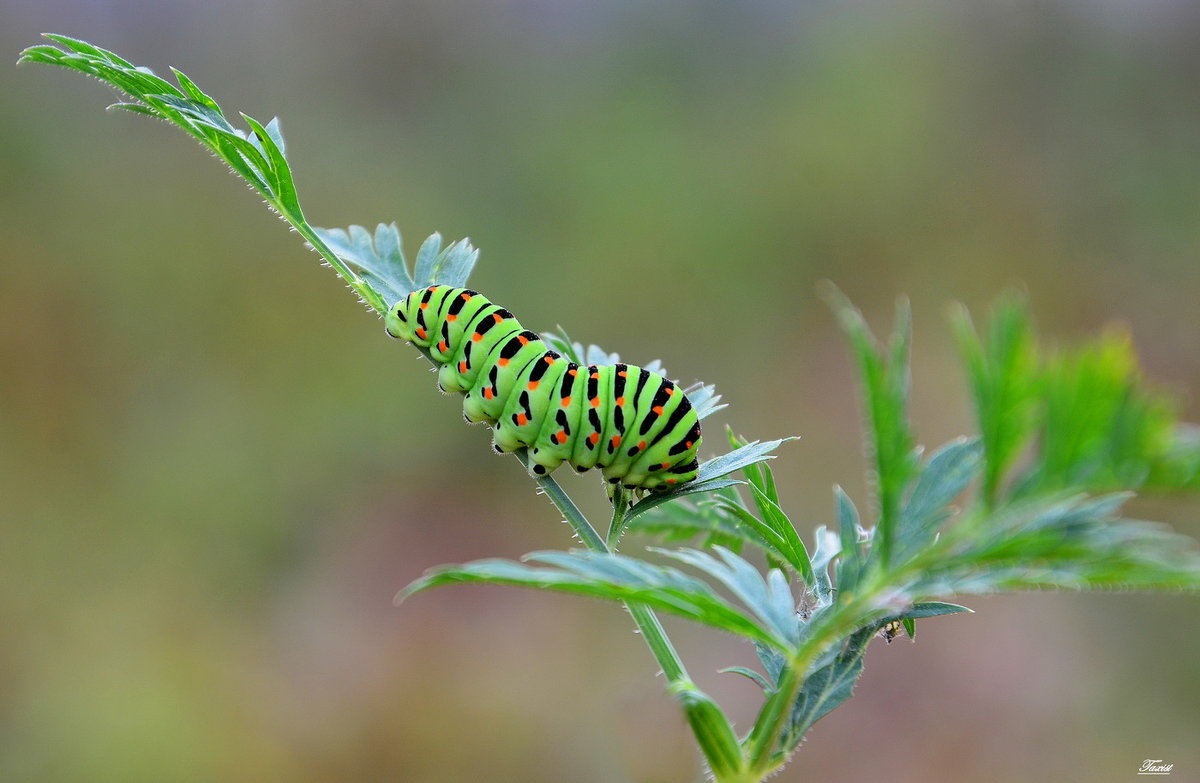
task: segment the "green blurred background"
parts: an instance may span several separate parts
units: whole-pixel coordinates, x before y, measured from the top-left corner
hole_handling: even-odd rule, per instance
[[[897,293],[911,296],[916,319],[914,414],[923,442],[933,445],[972,426],[944,315],[954,298],[981,312],[1005,286],[1026,286],[1044,333],[1067,342],[1119,320],[1131,328],[1149,376],[1181,393],[1186,418],[1200,420],[1200,9],[1182,0],[940,2],[384,2],[0,0],[0,49],[11,61],[44,30],[83,37],[160,71],[176,64],[231,109],[281,116],[310,220],[328,226],[398,220],[411,250],[430,231],[472,238],[484,253],[473,282],[536,330],[558,325],[640,363],[660,356],[680,381],[714,381],[733,406],[709,422],[758,438],[802,434],[776,461],[784,498],[806,528],[831,520],[830,485],[840,481],[863,503],[865,487],[850,360],[814,284],[832,278],[884,329]],[[451,587],[392,608],[392,593],[430,565],[570,545],[567,529],[513,461],[490,456],[486,431],[462,425],[456,399],[439,396],[423,362],[397,344],[250,194],[179,132],[128,114],[103,114],[108,90],[60,70],[8,67],[0,79],[0,781],[466,781],[691,783],[699,777],[690,737],[626,614],[607,604],[513,590]],[[1147,757],[1176,763],[1175,780],[1200,780],[1200,621],[1195,597],[1040,595],[975,600],[978,615],[923,622],[917,643],[873,648],[857,697],[817,726],[781,781],[1125,781]],[[694,674],[746,727],[757,703],[752,684],[712,670],[751,658],[736,640],[670,622]],[[1134,510],[1200,535],[1196,502],[1154,498]],[[604,512],[596,478],[565,479],[592,512]]]

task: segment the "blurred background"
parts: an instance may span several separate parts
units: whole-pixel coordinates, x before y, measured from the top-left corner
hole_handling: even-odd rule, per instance
[[[398,220],[411,253],[428,232],[471,237],[484,253],[472,283],[537,330],[560,325],[639,364],[660,357],[680,381],[713,381],[733,406],[708,421],[714,453],[726,423],[752,439],[799,434],[775,462],[784,499],[805,529],[831,521],[833,482],[866,501],[851,361],[815,283],[835,280],[883,331],[898,293],[911,297],[915,313],[914,414],[922,441],[931,446],[972,428],[944,312],[957,299],[981,314],[1005,287],[1025,287],[1044,335],[1068,343],[1117,320],[1131,328],[1148,376],[1179,393],[1185,418],[1200,420],[1200,6],[1181,0],[750,2],[421,2],[0,0],[0,51],[11,61],[44,30],[83,37],[161,72],[178,65],[229,109],[282,119],[309,219],[319,226]],[[498,588],[448,587],[392,608],[393,592],[433,564],[570,546],[568,530],[511,459],[491,457],[486,430],[462,425],[457,398],[439,396],[422,360],[396,343],[249,193],[180,132],[129,114],[103,114],[109,90],[62,70],[0,68],[0,781],[466,781],[690,783],[700,778],[690,736],[625,613],[603,603]],[[1200,780],[1199,600],[1183,596],[1037,595],[973,600],[979,614],[922,622],[917,642],[874,646],[857,697],[817,725],[780,781],[1124,781],[1149,757],[1176,764],[1175,780]],[[754,685],[714,670],[753,659],[738,641],[668,620],[693,673],[746,727],[757,705]],[[1196,501],[1150,498],[1133,510],[1200,535]],[[563,479],[590,512],[604,514],[597,478]]]

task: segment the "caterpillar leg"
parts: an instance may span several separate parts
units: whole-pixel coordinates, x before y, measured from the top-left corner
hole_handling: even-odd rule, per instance
[[[535,445],[529,449],[529,458],[528,471],[531,476],[538,477],[542,477],[548,475],[561,465],[564,460],[556,457],[548,450]]]

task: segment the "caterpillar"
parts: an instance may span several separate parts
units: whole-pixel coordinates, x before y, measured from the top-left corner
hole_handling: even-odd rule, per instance
[[[543,477],[565,462],[581,473],[598,466],[609,484],[636,490],[667,490],[697,477],[701,430],[696,410],[679,387],[657,373],[627,363],[582,366],[561,356],[536,334],[525,329],[510,312],[472,290],[443,284],[414,291],[389,309],[384,324],[389,336],[410,342],[425,351],[440,366],[438,384],[441,391],[464,393],[463,410],[467,422],[486,422],[493,427],[493,449],[500,454],[528,447],[530,472]]]

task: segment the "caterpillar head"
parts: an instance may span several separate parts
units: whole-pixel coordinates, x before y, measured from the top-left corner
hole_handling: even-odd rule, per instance
[[[408,301],[407,297],[394,304],[388,311],[385,317],[385,331],[391,338],[412,340],[412,331],[407,322],[407,316],[405,312]]]

